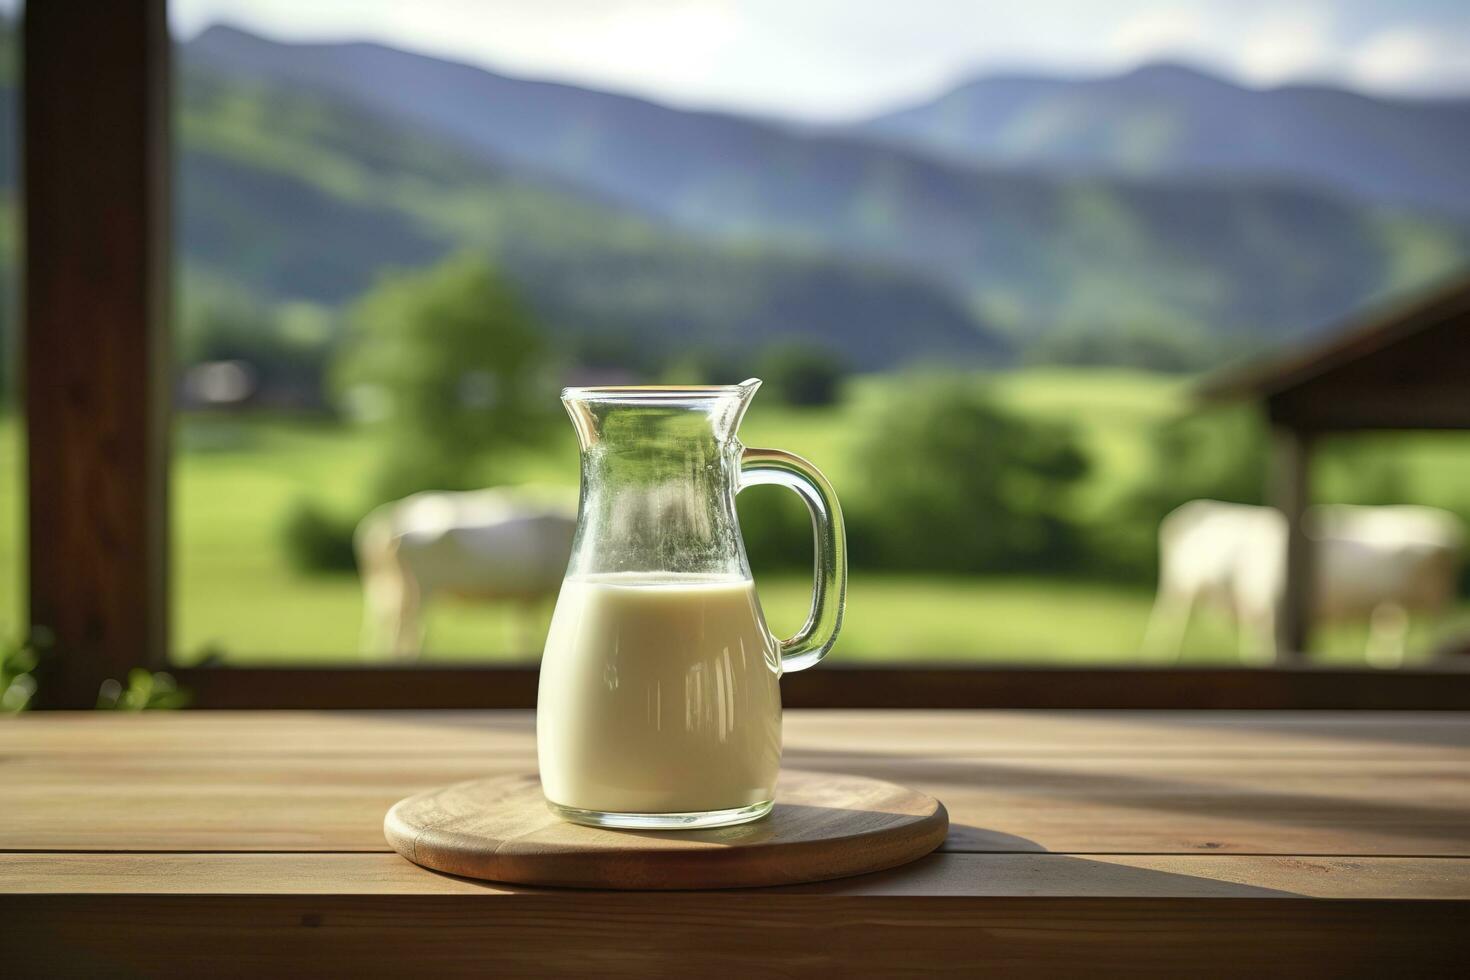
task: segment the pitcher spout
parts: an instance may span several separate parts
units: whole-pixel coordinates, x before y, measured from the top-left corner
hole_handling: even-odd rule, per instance
[[[729,426],[732,435],[738,429],[739,425],[762,384],[761,378],[749,378],[737,385],[733,386],[739,393],[734,413]]]

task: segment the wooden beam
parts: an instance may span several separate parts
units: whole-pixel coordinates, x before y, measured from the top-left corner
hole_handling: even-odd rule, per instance
[[[1310,634],[1313,605],[1312,589],[1314,572],[1312,548],[1305,531],[1305,516],[1310,500],[1310,469],[1311,436],[1299,430],[1276,426],[1272,432],[1272,459],[1268,500],[1286,516],[1285,581],[1275,620],[1277,658],[1287,661],[1304,661]]]
[[[1350,431],[1461,430],[1470,429],[1470,399],[1464,384],[1436,383],[1368,386],[1347,384],[1320,385],[1272,397],[1266,401],[1268,414],[1274,424],[1317,432]]]
[[[1288,348],[1282,352],[1210,375],[1194,390],[1197,396],[1207,401],[1231,400],[1245,396],[1272,396],[1306,388],[1327,377],[1360,369],[1379,376],[1385,360],[1392,361],[1395,349],[1423,345],[1456,361],[1462,356],[1465,335],[1470,326],[1470,275],[1460,275],[1407,301],[1400,298],[1316,334],[1319,339]],[[1428,372],[1452,381],[1455,375],[1450,365],[1423,357],[1422,347],[1416,364]]]
[[[953,975],[1270,977],[1339,976],[1463,976],[1470,964],[1462,934],[1470,905],[1465,901],[1317,900],[1275,896],[1184,899],[808,895],[783,891],[662,893],[624,893],[548,889],[498,897],[492,913],[482,895],[21,895],[0,897],[0,913],[18,937],[6,964],[18,975],[192,975],[319,972],[352,976],[571,976],[617,970],[622,975],[916,975],[922,971]],[[1187,881],[1187,874],[1155,873]]]
[[[31,623],[51,628],[57,641],[38,695],[44,704],[86,707],[94,703],[100,681],[161,658],[166,647],[167,330],[169,285],[169,41],[164,0],[113,0],[103,3],[49,1],[26,4],[23,25],[24,351],[29,477],[29,578]]]
[[[897,652],[901,667],[842,667],[834,664],[785,676],[782,681],[782,703],[789,708],[960,708],[1305,709],[1470,710],[1470,670],[1449,668],[1384,671],[1314,668],[1288,669],[1120,667],[938,667]],[[179,683],[193,693],[195,707],[229,709],[534,708],[538,675],[535,667],[424,667],[364,668],[186,668],[175,671]]]

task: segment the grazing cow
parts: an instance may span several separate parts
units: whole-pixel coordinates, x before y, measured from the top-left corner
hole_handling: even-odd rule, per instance
[[[1460,520],[1446,511],[1420,506],[1371,507],[1336,505],[1311,508],[1305,526],[1315,552],[1314,602],[1317,616],[1324,620],[1369,619],[1368,661],[1389,667],[1402,662],[1410,611],[1434,614],[1444,609],[1453,597],[1463,536]],[[1277,509],[1198,499],[1183,505],[1164,518],[1159,530],[1160,564],[1158,592],[1143,645],[1148,650],[1172,650],[1177,660],[1194,605],[1204,602],[1225,609],[1237,622],[1242,659],[1268,662],[1276,657],[1275,616],[1284,593],[1287,522]]]
[[[433,596],[444,595],[487,601],[506,600],[521,602],[527,623],[535,604],[557,593],[567,565],[576,524],[575,509],[541,502],[518,490],[497,489],[465,492],[424,492],[376,508],[359,523],[354,540],[364,592],[364,650],[412,659],[421,651],[424,635],[422,611]]]

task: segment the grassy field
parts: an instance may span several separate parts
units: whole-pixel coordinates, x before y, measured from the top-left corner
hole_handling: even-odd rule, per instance
[[[280,542],[281,516],[298,500],[312,499],[349,516],[360,510],[360,491],[374,463],[372,445],[354,431],[328,421],[195,415],[178,420],[173,478],[173,572],[174,660],[185,664],[214,655],[234,663],[347,662],[363,659],[357,650],[361,609],[356,576],[299,574],[286,562]],[[851,580],[847,626],[834,656],[840,661],[1146,662],[1138,647],[1152,597],[1149,589],[1133,585],[1032,577],[946,578],[857,574]],[[1096,462],[1077,502],[1079,513],[1100,515],[1147,469],[1149,429],[1185,403],[1178,381],[1126,371],[1048,369],[1017,372],[994,380],[997,396],[1019,411],[1074,423]],[[842,493],[882,475],[866,471],[854,453],[870,420],[886,409],[885,380],[858,379],[843,410],[792,410],[759,398],[741,431],[744,443],[790,449],[819,463]],[[1470,510],[1470,454],[1465,440],[1415,436],[1371,444],[1366,463],[1393,475],[1394,489],[1407,498]],[[430,609],[428,660],[516,659],[538,644],[549,608],[532,621],[505,608],[446,603]],[[18,498],[15,425],[0,419],[0,628],[19,623]],[[757,582],[773,629],[790,633],[805,615],[809,584],[801,575],[761,575]],[[569,428],[543,451],[515,462],[523,481],[562,486],[573,493],[577,470],[575,447]],[[1233,662],[1234,629],[1206,615],[1190,630],[1184,662]],[[1343,626],[1318,639],[1326,659],[1358,660],[1362,629]],[[1328,452],[1321,476],[1325,490],[1347,483]]]
[[[175,471],[175,640],[178,660],[189,662],[214,653],[239,663],[355,659],[361,610],[354,576],[300,576],[286,564],[277,541],[280,516],[295,500],[311,498],[350,514],[372,463],[370,445],[336,425],[288,420],[184,418],[179,429],[180,462]],[[856,660],[941,660],[1018,659],[1036,662],[1134,659],[1151,597],[1146,590],[1087,582],[1005,578],[944,579],[857,574],[852,579],[841,657]],[[1029,413],[1065,418],[1086,415],[1085,434],[1100,458],[1098,479],[1088,486],[1100,500],[1118,491],[1143,452],[1141,434],[1147,423],[1174,409],[1175,385],[1125,372],[1030,372],[1001,382],[1001,396]],[[786,447],[818,462],[840,488],[854,488],[881,475],[866,472],[854,456],[868,423],[886,408],[885,381],[861,378],[843,410],[793,410],[758,398],[740,433],[747,444]],[[524,655],[527,634],[539,635],[549,609],[533,624],[508,609],[445,603],[429,612],[429,658],[453,660]],[[802,576],[760,576],[759,586],[773,629],[789,633],[804,617],[810,586]],[[569,429],[544,452],[519,460],[515,468],[524,481],[575,488],[576,451]],[[1206,621],[1191,639],[1191,655],[1210,659],[1230,654],[1230,632]]]

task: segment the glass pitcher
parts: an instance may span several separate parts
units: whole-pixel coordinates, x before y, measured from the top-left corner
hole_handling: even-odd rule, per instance
[[[537,717],[537,744],[543,790],[552,811],[573,822],[622,828],[671,829],[723,826],[758,819],[771,809],[781,753],[780,675],[813,666],[831,649],[840,628],[846,588],[845,536],[840,508],[829,483],[811,464],[787,452],[743,448],[735,432],[761,381],[752,379],[737,386],[568,388],[561,396],[581,441],[581,499],[572,555],[550,628],[541,667]],[[810,509],[816,537],[815,583],[809,616],[797,635],[780,641],[769,631],[755,593],[734,505],[740,488],[775,483],[796,490]]]

